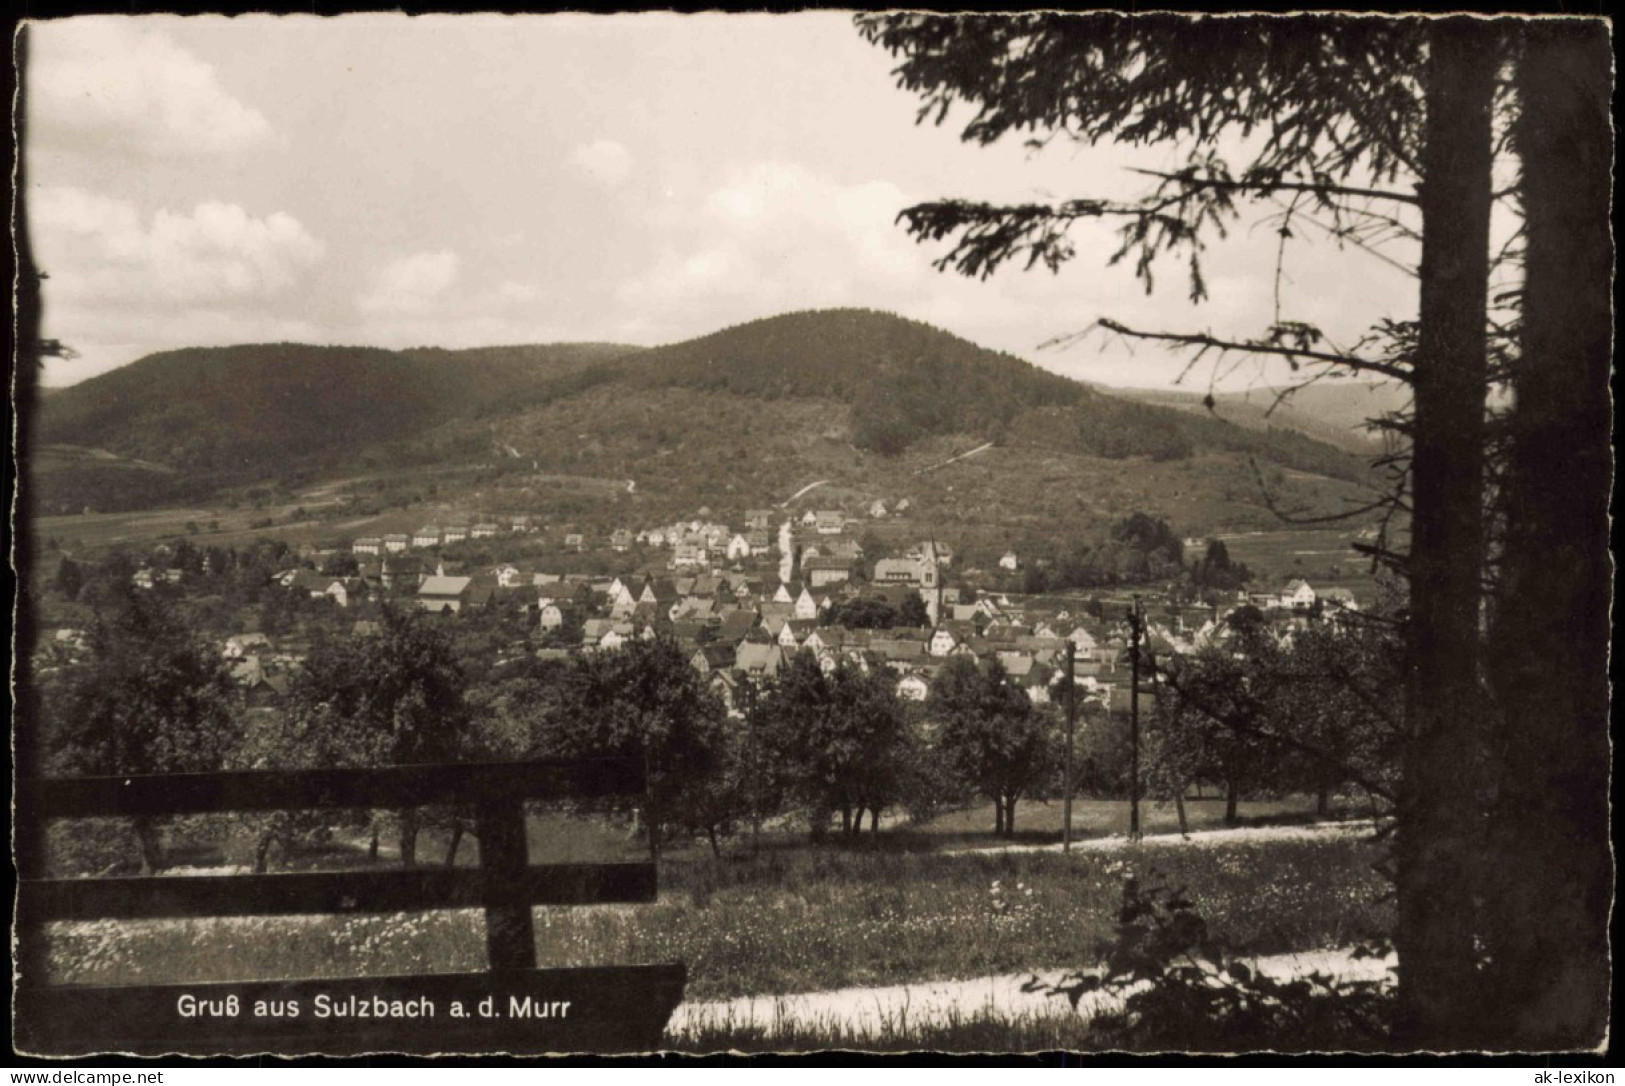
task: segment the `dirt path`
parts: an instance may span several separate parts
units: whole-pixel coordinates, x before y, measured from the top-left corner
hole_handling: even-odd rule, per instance
[[[916,470],[914,474],[919,475],[935,469],[973,456],[994,447],[994,443],[990,441],[978,447],[949,458],[939,463]]]
[[[1375,831],[1376,824],[1368,819],[1289,826],[1263,826],[1195,831],[1187,835],[1172,833],[1149,835],[1142,838],[1138,848],[1211,847],[1227,844],[1290,841],[1311,841],[1369,835]],[[1125,850],[1135,847],[1123,834],[1105,837],[1076,840],[1072,843],[1072,852],[1095,853]],[[985,852],[1061,852],[1062,844],[994,846],[990,848],[965,847],[943,850],[958,854]]]
[[[805,494],[816,488],[827,484],[831,480],[821,480],[810,484],[802,488],[792,495],[781,504],[781,508],[788,507],[789,504]]]
[[[770,1036],[793,1027],[840,1027],[858,1035],[879,1034],[884,1027],[943,1025],[987,1011],[1010,1017],[1074,1014],[1065,999],[1021,990],[1034,976],[1053,983],[1067,972],[1059,968],[958,980],[946,980],[873,988],[857,988],[708,1002],[683,1003],[674,1011],[667,1033],[678,1039],[701,1028],[758,1028]],[[1354,959],[1348,950],[1328,950],[1269,956],[1252,961],[1256,970],[1279,980],[1321,972],[1339,979],[1380,980],[1386,976],[1395,959]],[[1097,992],[1081,999],[1076,1013],[1090,1017],[1119,1006],[1121,997]]]

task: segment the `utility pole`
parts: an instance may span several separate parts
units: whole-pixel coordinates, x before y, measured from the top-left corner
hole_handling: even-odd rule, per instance
[[[1069,637],[1066,648],[1067,705],[1066,724],[1066,746],[1064,768],[1063,837],[1063,853],[1069,853],[1072,833],[1073,769],[1076,702],[1075,681],[1075,644]]]
[[[1139,756],[1140,740],[1138,707],[1140,648],[1143,637],[1143,604],[1140,596],[1136,593],[1128,613],[1131,632],[1130,658],[1131,670],[1131,764],[1130,797],[1131,801],[1129,839],[1138,842],[1141,838],[1140,814],[1139,810],[1140,790]]]

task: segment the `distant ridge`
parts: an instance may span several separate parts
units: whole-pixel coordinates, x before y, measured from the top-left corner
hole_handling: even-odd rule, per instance
[[[263,480],[320,477],[364,469],[489,460],[499,428],[509,449],[499,455],[561,470],[635,474],[640,458],[685,450],[699,476],[715,467],[707,458],[749,456],[763,445],[690,440],[746,402],[757,405],[745,414],[768,433],[791,434],[816,411],[820,435],[856,453],[893,457],[925,442],[943,439],[1114,460],[1142,457],[1161,463],[1209,455],[1241,456],[1316,475],[1358,482],[1366,469],[1358,458],[1286,428],[1248,428],[1192,411],[1143,403],[1054,374],[917,321],[870,309],[802,311],[754,321],[679,343],[646,349],[617,344],[565,343],[445,350],[266,344],[163,352],[58,392],[41,402],[39,441],[99,450],[177,470],[151,501]],[[75,508],[97,486],[95,459],[64,459],[59,473],[44,478],[48,507]],[[126,487],[81,504],[150,500],[128,491]],[[773,454],[792,458],[808,456],[806,444]]]

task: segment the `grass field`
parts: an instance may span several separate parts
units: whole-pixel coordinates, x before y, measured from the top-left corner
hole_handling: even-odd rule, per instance
[[[1082,966],[1094,963],[1113,934],[1125,878],[1185,887],[1218,935],[1242,952],[1264,954],[1339,946],[1384,936],[1392,923],[1383,880],[1372,870],[1380,849],[1357,835],[1103,852],[947,852],[922,850],[902,833],[881,833],[892,847],[816,848],[774,835],[756,855],[744,846],[718,860],[696,849],[662,860],[660,901],[652,905],[536,909],[538,961],[545,966],[684,961],[689,969],[688,999],[709,1000]],[[381,916],[54,924],[50,957],[59,983],[157,983],[479,970],[484,967],[484,932],[477,912],[445,911]],[[592,841],[554,826],[540,836],[532,861],[606,859],[635,847],[620,829],[606,828]]]
[[[1250,567],[1259,590],[1278,590],[1288,579],[1303,578],[1317,589],[1337,587],[1350,589],[1362,606],[1367,606],[1377,597],[1378,587],[1371,571],[1371,559],[1351,549],[1356,528],[1341,527],[1330,529],[1301,528],[1221,535],[1231,558]]]

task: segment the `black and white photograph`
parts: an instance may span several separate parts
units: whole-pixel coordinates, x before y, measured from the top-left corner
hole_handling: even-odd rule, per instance
[[[14,1050],[21,1057],[908,1053],[1124,1056],[1519,1054],[1596,1062],[1612,1038],[1610,743],[1614,24],[1593,15],[813,12],[81,16],[25,20],[13,33],[13,666]]]

